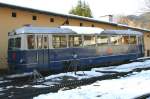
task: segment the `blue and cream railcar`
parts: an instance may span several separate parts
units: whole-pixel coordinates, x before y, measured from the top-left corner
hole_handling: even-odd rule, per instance
[[[23,27],[19,29],[14,30],[14,31],[9,33],[8,56],[8,63],[11,71],[18,72],[25,72],[32,71],[36,69],[40,71],[47,71],[60,72],[70,68],[66,66],[70,66],[72,67],[76,65],[80,68],[86,68],[89,66],[103,65],[108,63],[112,63],[125,61],[138,58],[139,57],[143,56],[144,52],[143,47],[142,33],[136,31],[128,30],[104,30],[100,28],[88,27],[65,26],[61,26],[61,27],[50,28],[44,27]],[[72,64],[73,60],[77,60],[76,64]]]

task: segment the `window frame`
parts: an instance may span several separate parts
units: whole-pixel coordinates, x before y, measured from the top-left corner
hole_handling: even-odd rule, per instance
[[[52,47],[53,49],[66,48],[68,47],[68,44],[67,43],[69,43],[67,42],[67,36],[63,34],[52,34]],[[54,40],[54,37],[58,37],[59,41],[56,42],[56,39]],[[65,37],[65,39],[64,40],[62,40],[62,38],[61,37]],[[58,44],[58,47],[56,47],[56,44]],[[65,46],[62,46],[64,44]],[[62,42],[62,41],[64,41]],[[55,42],[54,42],[55,41]]]
[[[109,45],[110,41],[109,43],[110,39],[109,35],[97,35],[96,40],[96,42],[97,46],[108,45]],[[106,37],[107,39],[107,43],[103,43],[105,42],[101,43],[98,43],[98,37]]]
[[[82,35],[79,34],[71,34],[71,35],[68,35],[68,46],[69,48],[74,48],[74,47],[82,47],[83,45]],[[73,46],[70,46],[70,36],[72,36],[73,37],[73,41],[72,41]],[[75,44],[77,41],[75,41],[74,37],[79,37],[79,40],[78,40],[79,45]],[[81,46],[80,46],[81,45]]]
[[[23,38],[22,37],[17,35],[18,36],[10,37],[8,40],[8,50],[17,50],[20,49],[18,50],[22,49],[22,40]],[[17,46],[18,44],[17,38],[18,40],[19,38],[19,47]],[[10,40],[13,40],[13,44],[11,41],[12,44],[10,44]],[[17,43],[16,44],[16,42],[17,42]],[[10,45],[11,45],[11,46],[10,47]]]
[[[36,35],[34,34],[29,34],[26,36],[27,44],[27,49],[29,50],[33,50],[37,49],[37,48]],[[33,48],[29,48],[28,36],[33,36],[34,37],[34,41],[31,43],[34,43],[34,47],[32,44]]]
[[[16,12],[12,12],[12,17],[15,18],[17,17],[17,13]]]
[[[85,34],[83,37],[84,41],[83,39],[83,46],[85,47],[89,46],[93,46],[93,44],[96,48],[97,44],[97,35],[95,34]],[[84,42],[85,44],[85,36],[90,36],[91,38],[91,39],[86,39],[86,41],[90,42],[88,41],[92,42],[92,36],[93,37],[96,39],[94,41],[93,39],[94,43],[95,44],[89,43],[91,44],[86,44],[85,46]]]
[[[54,22],[54,18],[50,18],[50,22]]]
[[[32,15],[32,20],[35,21],[37,20],[37,16],[36,15]]]

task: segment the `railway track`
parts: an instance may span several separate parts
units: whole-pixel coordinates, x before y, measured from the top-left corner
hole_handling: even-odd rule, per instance
[[[53,86],[42,83],[44,82],[38,83],[33,83],[29,86],[25,88],[21,88],[13,87],[9,89],[7,89],[1,92],[5,94],[0,94],[0,98],[3,99],[31,99],[36,96],[40,94],[44,94],[52,92],[57,92],[59,90],[66,90],[82,86],[83,85],[87,85],[93,83],[97,81],[111,79],[115,79],[120,77],[124,77],[134,72],[139,72],[143,70],[150,70],[150,68],[140,68],[138,69],[134,69],[133,71],[127,72],[121,72],[121,73],[119,72],[108,74],[101,76],[89,78],[78,80],[69,81],[61,82],[63,83],[53,85]],[[47,87],[41,88],[36,88],[31,86],[34,85],[42,85]]]
[[[121,72],[99,71],[95,71],[98,72],[105,73],[105,75],[89,78],[85,78],[80,80],[76,79],[72,80],[64,80],[60,82],[62,83],[57,83],[52,85],[46,84],[43,82],[47,82],[50,80],[46,80],[41,82],[37,82],[29,81],[29,79],[20,78],[18,79],[10,79],[12,80],[4,83],[0,83],[0,87],[1,87],[4,89],[0,91],[0,99],[31,99],[36,96],[42,94],[44,94],[52,92],[56,92],[60,90],[67,90],[82,86],[82,85],[86,85],[91,84],[97,81],[105,80],[110,79],[114,79],[127,76],[130,74],[132,74],[134,72],[139,72],[143,70],[150,70],[150,67],[145,67],[147,68],[136,68],[131,71],[127,72]],[[36,88],[38,87],[32,87],[35,85],[41,85],[46,87]],[[24,85],[29,85],[26,87],[22,87]],[[143,61],[143,59],[141,60],[137,60],[139,61]],[[9,86],[11,86],[10,88],[6,88]],[[148,98],[149,93],[148,95],[146,95]],[[19,85],[20,87],[18,87]]]

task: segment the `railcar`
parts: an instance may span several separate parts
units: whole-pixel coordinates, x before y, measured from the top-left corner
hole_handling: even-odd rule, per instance
[[[83,69],[94,66],[106,65],[109,63],[114,63],[126,61],[138,58],[143,56],[144,54],[143,40],[143,36],[141,32],[130,30],[104,30],[100,28],[92,27],[81,27],[73,26],[47,27],[33,27],[31,26],[29,27],[26,26],[21,28],[11,31],[13,32],[9,32],[8,47],[8,64],[11,72],[16,73],[26,72],[30,72],[36,69],[36,70],[40,71],[59,72],[65,71],[70,69],[71,68],[77,67],[79,69]]]

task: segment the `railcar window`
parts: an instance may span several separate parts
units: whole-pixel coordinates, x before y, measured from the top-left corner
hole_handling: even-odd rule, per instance
[[[86,46],[95,46],[96,44],[96,37],[95,36],[91,36],[85,35],[84,37],[84,41],[83,45]]]
[[[8,48],[10,49],[14,48],[15,44],[15,39],[14,38],[10,38],[9,41]]]
[[[33,35],[28,35],[27,38],[28,45],[28,49],[35,49],[35,36]]]
[[[21,48],[21,38],[19,37],[20,38],[15,38],[15,48]]]
[[[43,39],[44,39],[43,44],[44,48],[47,49],[48,47],[48,36],[44,36]]]
[[[37,38],[37,47],[38,49],[42,49],[42,46],[43,44],[42,45],[43,37],[42,35],[38,35]]]
[[[53,48],[63,48],[67,47],[67,43],[66,36],[60,35],[53,35]]]
[[[97,45],[100,46],[98,45],[103,45],[108,44],[108,38],[109,40],[108,36],[97,36]]]
[[[142,37],[138,37],[138,44],[142,44],[143,40]]]
[[[122,37],[120,36],[111,36],[110,39],[110,43],[114,45],[118,45],[122,44]]]
[[[21,48],[21,38],[19,37],[15,38],[13,38],[9,39],[9,47],[7,48],[12,49]]]
[[[129,36],[122,36],[122,43],[125,44],[129,44]]]
[[[70,35],[69,38],[69,47],[77,47],[82,46],[82,40],[81,35]]]
[[[130,44],[136,44],[137,43],[136,36],[130,36]]]

